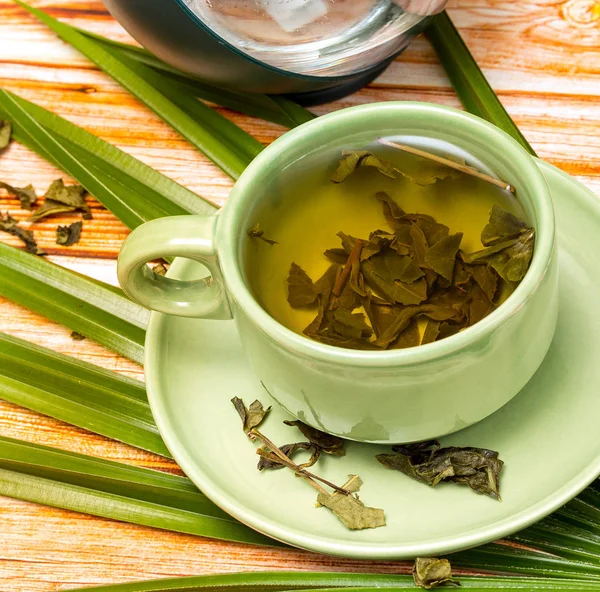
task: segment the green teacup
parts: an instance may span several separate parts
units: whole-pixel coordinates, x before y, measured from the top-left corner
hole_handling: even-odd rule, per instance
[[[262,152],[241,176],[219,215],[172,217],[152,221],[135,230],[123,245],[118,266],[119,279],[126,293],[143,306],[168,314],[210,319],[235,319],[241,340],[258,378],[276,401],[297,418],[317,428],[346,438],[366,442],[411,442],[442,436],[477,422],[500,408],[519,392],[539,367],[553,338],[557,317],[557,264],[553,207],[548,188],[534,161],[521,146],[501,130],[476,117],[454,109],[425,103],[391,102],[348,108],[319,118],[290,131]],[[404,350],[378,351],[349,350],[318,343],[291,331],[270,317],[255,299],[244,278],[243,255],[256,204],[274,195],[265,190],[282,169],[317,149],[366,145],[381,136],[408,135],[441,139],[467,151],[516,188],[519,199],[536,231],[535,251],[528,273],[512,295],[496,310],[475,325],[441,341]],[[184,282],[155,275],[145,263],[161,257],[186,257],[203,263],[212,275],[204,280]]]

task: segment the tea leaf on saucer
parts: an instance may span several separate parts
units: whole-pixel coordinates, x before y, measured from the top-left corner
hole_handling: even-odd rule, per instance
[[[452,282],[454,271],[454,267],[457,255],[463,235],[462,233],[457,233],[445,237],[436,242],[429,248],[425,254],[425,263],[437,273],[450,282]]]
[[[413,569],[413,577],[416,586],[428,589],[446,584],[451,584],[460,587],[460,583],[452,579],[451,566],[450,562],[446,559],[441,559],[425,557],[417,557]]]
[[[294,308],[313,305],[316,301],[319,293],[314,283],[302,268],[294,262],[292,262],[288,278],[288,302]]]
[[[57,230],[56,243],[60,245],[70,246],[76,243],[80,240],[80,236],[82,228],[82,221],[77,221],[68,226],[58,226]]]
[[[305,463],[298,465],[301,468],[307,468],[312,466],[319,460],[321,449],[317,446],[308,442],[300,442],[283,445],[279,447],[280,451],[284,453],[288,458],[292,458],[296,452],[303,451],[307,451],[311,452],[310,460]],[[258,449],[257,452],[261,457],[257,465],[258,471],[267,470],[278,470],[286,466],[278,456],[265,445]]]
[[[34,238],[33,232],[21,227],[18,223],[16,219],[12,218],[7,211],[5,218],[0,211],[0,230],[19,238],[24,244],[27,252],[37,255],[46,255],[45,251],[38,246]]]
[[[319,505],[326,507],[332,511],[346,527],[352,530],[358,530],[386,526],[385,515],[382,509],[369,507],[365,506],[355,493],[357,492],[362,484],[362,480],[356,475],[349,475],[350,479],[343,487],[352,493],[346,495],[335,493],[330,495],[325,493],[320,493],[317,497],[317,501]]]
[[[259,239],[270,245],[278,244],[276,241],[269,239],[264,236],[264,231],[260,229],[259,224],[260,223],[256,223],[253,227],[249,229],[247,233],[249,237]]]
[[[304,423],[298,420],[285,420],[283,423],[289,426],[296,426],[309,441],[313,445],[319,448],[322,452],[336,456],[345,456],[344,444],[344,440],[336,436],[323,432]]]
[[[4,120],[0,120],[0,150],[5,149],[9,144],[11,139],[12,131],[12,125],[10,121]]]
[[[46,193],[45,200],[43,204],[33,212],[27,221],[36,222],[45,217],[61,213],[70,212],[82,210],[84,219],[91,219],[92,217],[89,207],[84,199],[85,189],[80,185],[65,186],[62,179],[56,179],[50,186]]]
[[[392,446],[393,453],[376,455],[378,462],[391,469],[397,470],[414,479],[433,487],[442,481],[447,481],[467,485],[477,493],[484,494],[499,500],[499,477],[504,463],[498,457],[498,453],[491,450],[469,447],[456,447],[440,448],[439,442],[435,440],[425,442],[403,445]]]
[[[241,399],[237,397],[233,397],[231,400],[243,423],[243,430],[247,435],[252,430],[260,425],[272,407],[269,407],[265,409],[260,401],[256,400],[247,408]]]
[[[376,156],[372,153],[368,151],[342,151],[342,158],[331,178],[332,183],[341,183],[359,168],[364,167],[372,167],[382,174],[388,177],[396,178],[395,169],[393,164]]]
[[[31,210],[33,205],[37,199],[37,196],[35,190],[31,184],[23,188],[15,187],[3,182],[0,182],[0,187],[6,190],[11,196],[18,197],[20,202],[21,209]]]
[[[493,245],[499,242],[516,238],[531,229],[526,222],[513,214],[496,205],[494,205],[490,213],[490,218],[488,223],[484,228],[481,234],[481,241],[484,246],[488,246]]]

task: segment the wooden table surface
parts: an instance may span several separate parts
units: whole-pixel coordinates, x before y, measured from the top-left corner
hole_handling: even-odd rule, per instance
[[[504,105],[541,157],[573,175],[600,194],[600,1],[591,0],[453,0],[449,12]],[[0,591],[46,591],[162,577],[256,570],[282,569],[407,572],[406,563],[350,561],[288,549],[266,549],[176,534],[93,517],[0,497]],[[0,84],[92,131],[193,190],[222,204],[232,183],[221,171],[118,85],[10,0],[0,0]],[[429,44],[421,37],[367,89],[333,104],[314,108],[320,114],[347,106],[383,100],[417,100],[460,106]],[[136,465],[175,472],[179,469],[171,462],[0,401],[0,434]],[[117,253],[128,229],[92,199],[95,219],[85,222],[81,241],[70,249],[54,244],[55,227],[75,220],[78,216],[55,217],[35,225],[35,234],[51,261],[114,284]],[[67,329],[0,298],[0,330],[142,380],[141,367],[88,340],[73,342]],[[123,41],[132,40],[97,1],[31,0],[32,4],[69,23]],[[16,185],[33,183],[40,193],[62,173],[25,148],[15,143],[0,157],[0,180]],[[223,113],[267,145],[285,130],[280,127],[222,109]],[[13,199],[0,195],[0,208],[21,219],[27,216]],[[10,236],[2,234],[0,240],[16,245]]]

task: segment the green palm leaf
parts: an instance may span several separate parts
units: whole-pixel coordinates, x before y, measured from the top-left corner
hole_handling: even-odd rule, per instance
[[[324,592],[338,592],[351,589],[355,592],[375,592],[382,589],[395,590],[416,588],[412,576],[351,573],[276,572],[266,573],[246,573],[198,576],[166,579],[78,589],[71,591],[93,590],[100,592],[261,592],[268,590],[276,592],[296,591],[300,592],[320,590]],[[462,588],[475,591],[482,590],[550,590],[579,591],[598,590],[598,584],[584,581],[546,578],[527,578],[491,576],[483,577],[464,576],[459,578]]]
[[[214,213],[215,207],[198,196],[113,146],[69,122],[7,91],[0,89],[0,116],[10,120],[13,125],[13,136],[19,141],[72,176],[129,227],[133,228],[148,220],[169,215],[179,215],[187,213]]]
[[[149,312],[126,297],[121,290],[92,279],[0,242],[0,291],[1,295],[110,348],[139,363],[143,363],[143,347]]]
[[[458,96],[466,110],[491,122],[509,134],[521,144],[531,154],[535,156],[535,152],[509,115],[492,89],[447,13],[443,12],[432,17],[431,24],[427,30],[426,35],[433,46]]]
[[[154,422],[147,400],[144,384],[121,375],[6,335],[0,334],[0,366],[2,370],[0,377],[0,396],[7,401],[102,435],[163,456],[170,456]]]
[[[20,0],[14,0],[48,26],[65,41],[72,45],[143,102],[216,164],[225,172],[236,179],[263,147],[259,142],[215,111],[182,93],[176,82],[169,82],[159,76],[147,66],[126,56],[121,52],[106,47],[57,20],[40,10],[27,5]],[[183,107],[192,100],[199,104],[194,110],[194,115],[198,120],[190,116]],[[177,104],[170,100],[169,95],[177,98]],[[157,86],[157,79],[162,81]]]
[[[0,495],[127,522],[184,533],[242,542],[273,545],[273,542],[229,517],[198,491],[188,479],[168,474],[11,439],[0,437]]]

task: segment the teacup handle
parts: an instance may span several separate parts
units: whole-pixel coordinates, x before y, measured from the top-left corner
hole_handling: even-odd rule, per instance
[[[144,307],[160,312],[179,316],[212,319],[231,319],[232,315],[219,265],[214,239],[217,216],[188,215],[167,217],[150,221],[135,229],[124,242],[118,258],[118,279],[126,294]],[[154,273],[147,263],[157,258],[185,257],[199,262],[208,268],[211,276],[193,281],[184,281],[173,279]]]

